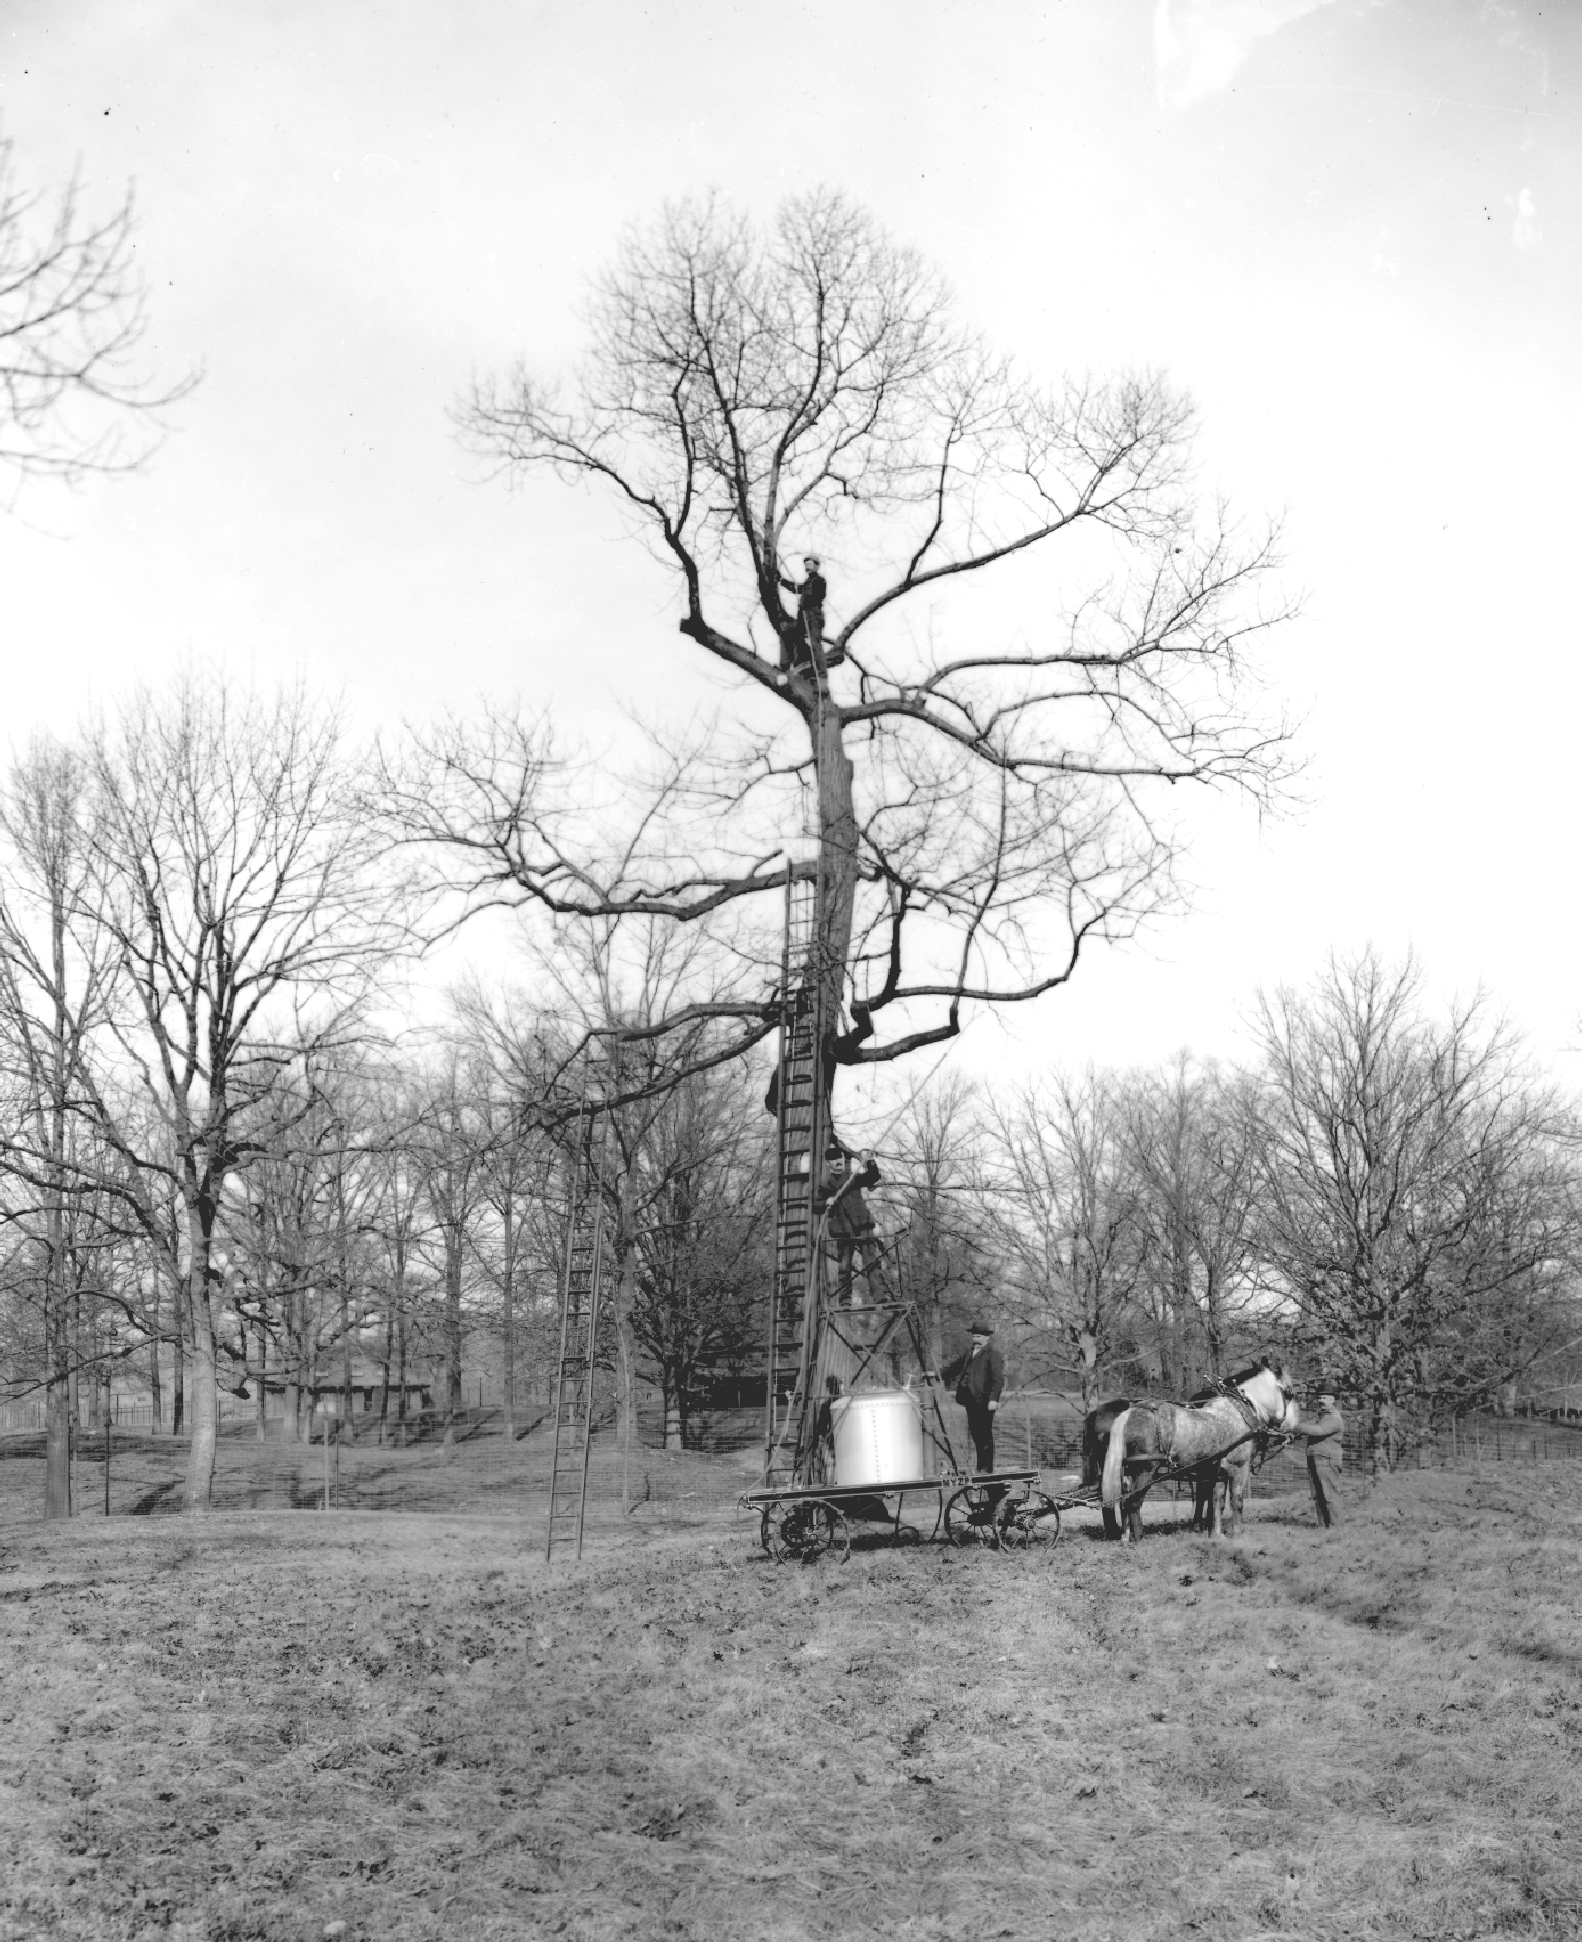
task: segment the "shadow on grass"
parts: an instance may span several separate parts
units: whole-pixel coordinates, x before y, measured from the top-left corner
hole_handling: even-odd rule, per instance
[[[133,1502],[127,1514],[134,1516],[144,1516],[153,1515],[171,1507],[171,1500],[180,1487],[181,1478],[172,1477],[146,1491]]]

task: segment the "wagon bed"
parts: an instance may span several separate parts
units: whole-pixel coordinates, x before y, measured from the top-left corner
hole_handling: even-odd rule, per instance
[[[811,1559],[831,1550],[843,1559],[849,1554],[853,1523],[886,1524],[892,1542],[922,1542],[921,1528],[901,1522],[906,1497],[932,1496],[937,1504],[932,1540],[943,1534],[953,1544],[1019,1549],[1052,1544],[1058,1539],[1062,1503],[1041,1488],[1041,1472],[1035,1468],[976,1474],[949,1472],[936,1477],[860,1485],[825,1484],[758,1489],[742,1495],[741,1506],[760,1512],[760,1538],[765,1550],[778,1561]]]

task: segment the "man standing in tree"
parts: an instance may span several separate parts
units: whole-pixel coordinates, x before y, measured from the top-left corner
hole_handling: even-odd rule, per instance
[[[942,1372],[942,1381],[954,1385],[955,1401],[966,1409],[968,1430],[974,1446],[978,1473],[991,1473],[994,1469],[994,1415],[998,1408],[1004,1381],[1003,1358],[991,1345],[993,1327],[980,1319],[970,1324],[971,1346]]]
[[[1334,1387],[1320,1387],[1317,1396],[1318,1415],[1310,1421],[1304,1417],[1299,1429],[1307,1439],[1307,1467],[1315,1509],[1321,1526],[1326,1529],[1333,1528],[1341,1521],[1340,1511],[1343,1419],[1339,1411]]]
[[[804,578],[799,582],[780,575],[780,586],[798,595],[798,627],[792,638],[800,640],[800,648],[788,661],[786,641],[782,636],[782,667],[816,665],[817,654],[821,652],[824,626],[824,608],[827,586],[820,570],[820,556],[809,555],[804,558]],[[837,665],[844,657],[839,652],[826,658],[826,666]]]

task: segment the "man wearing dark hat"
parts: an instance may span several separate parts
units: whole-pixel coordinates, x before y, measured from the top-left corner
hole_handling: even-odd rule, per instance
[[[1004,1385],[1003,1357],[992,1346],[993,1327],[979,1318],[970,1325],[971,1347],[942,1371],[942,1381],[954,1385],[955,1401],[966,1409],[968,1430],[975,1448],[977,1472],[986,1474],[994,1470],[994,1420]]]
[[[1334,1385],[1321,1385],[1316,1392],[1317,1414],[1310,1419],[1304,1411],[1298,1429],[1307,1439],[1307,1467],[1315,1509],[1320,1523],[1325,1529],[1334,1528],[1342,1520],[1340,1515],[1343,1419],[1339,1411]]]

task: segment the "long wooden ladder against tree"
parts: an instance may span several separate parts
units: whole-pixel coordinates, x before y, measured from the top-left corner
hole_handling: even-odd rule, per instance
[[[821,978],[819,972],[821,898],[817,867],[803,865],[788,880],[782,966],[778,1077],[775,1263],[769,1332],[765,1430],[765,1482],[771,1484],[795,1481],[805,1434],[804,1418],[811,1418],[820,1277],[814,1257],[816,1188],[828,1120]]]
[[[585,1102],[576,1122],[569,1167],[568,1210],[562,1277],[560,1343],[555,1379],[553,1447],[546,1557],[551,1560],[568,1546],[581,1558],[585,1516],[594,1373],[603,1262],[603,1179],[607,1118]]]

